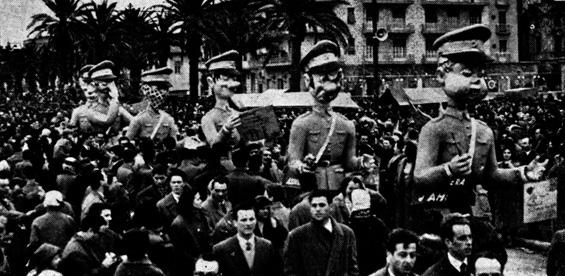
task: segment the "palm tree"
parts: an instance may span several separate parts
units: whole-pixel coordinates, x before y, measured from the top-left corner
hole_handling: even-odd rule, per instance
[[[171,27],[176,23],[167,13],[164,9],[157,7],[152,7],[152,19],[150,22],[152,29],[150,42],[152,42],[152,52],[151,63],[156,65],[162,67],[167,65],[167,61],[170,55],[170,49],[172,45],[179,45],[180,42],[177,36],[172,33]]]
[[[116,2],[108,3],[108,0],[104,0],[101,4],[97,4],[93,1],[84,5],[84,13],[81,18],[82,26],[82,34],[84,34],[81,41],[81,49],[87,60],[84,62],[92,63],[96,63],[106,59],[114,59],[118,54],[118,45],[121,41],[121,37],[118,28],[119,14],[116,8]]]
[[[44,4],[48,7],[54,16],[46,13],[37,14],[32,17],[32,22],[28,25],[29,37],[34,38],[45,36],[49,37],[48,47],[50,48],[57,58],[53,68],[63,83],[67,82],[71,79],[72,73],[72,63],[77,53],[74,46],[80,31],[80,23],[79,18],[82,14],[83,8],[80,4],[80,0],[43,0]]]
[[[166,11],[171,19],[176,22],[170,29],[171,32],[177,34],[180,40],[179,45],[183,50],[187,50],[189,61],[189,77],[190,95],[192,99],[197,99],[199,92],[199,84],[198,67],[201,56],[201,49],[203,38],[210,43],[214,43],[216,39],[217,29],[212,28],[215,18],[213,8],[215,4],[216,0],[166,0],[165,5],[160,6]]]
[[[133,93],[139,90],[139,84],[141,76],[141,72],[148,64],[152,55],[153,46],[155,37],[152,36],[153,32],[152,20],[153,12],[147,9],[135,8],[130,4],[123,10],[119,12],[119,21],[117,25],[117,31],[121,38],[119,44],[117,44],[119,55],[116,56],[116,61],[128,68],[130,75],[130,86]]]
[[[301,46],[306,37],[308,27],[312,28],[316,33],[318,28],[324,31],[324,35],[336,40],[342,45],[346,46],[352,36],[348,27],[334,12],[335,7],[342,4],[348,4],[348,2],[343,0],[327,1],[322,2],[315,0],[265,0],[263,6],[257,10],[266,16],[268,22],[265,29],[270,30],[287,31],[290,36],[291,66],[290,91],[296,91],[300,90],[300,71],[299,62],[301,58]]]

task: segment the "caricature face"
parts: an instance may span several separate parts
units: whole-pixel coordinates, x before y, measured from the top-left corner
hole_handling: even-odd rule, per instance
[[[209,78],[208,81],[213,93],[218,97],[224,99],[229,99],[237,90],[241,83],[237,81],[235,75],[227,74],[219,74],[213,78]]]
[[[92,101],[97,99],[97,90],[95,85],[92,81],[88,82],[85,82],[84,79],[81,78],[81,89],[83,90],[85,98],[88,100],[86,101]]]
[[[327,104],[334,100],[337,96],[341,89],[340,83],[343,76],[342,70],[339,67],[338,69],[324,72],[311,72],[305,75],[305,79],[310,89],[312,95],[316,101],[323,104]]]
[[[443,74],[439,73],[439,80],[444,86],[444,90],[447,96],[457,102],[475,102],[484,98],[488,92],[487,89],[486,83],[482,75],[482,70],[483,64],[464,61],[462,60],[451,60],[453,63],[450,69],[445,70]],[[445,58],[439,58],[441,59],[446,60]]]

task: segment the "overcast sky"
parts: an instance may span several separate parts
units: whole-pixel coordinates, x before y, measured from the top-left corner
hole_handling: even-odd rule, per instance
[[[19,44],[26,39],[28,33],[26,29],[27,25],[31,22],[31,16],[38,13],[49,12],[42,0],[0,0],[0,45],[5,45],[9,42],[13,44]],[[117,2],[117,7],[122,8],[126,6],[130,3],[137,7],[148,6],[158,3],[164,2],[164,0],[109,0],[111,1]],[[97,2],[101,2],[104,0],[94,0]],[[83,0],[84,3],[88,1]]]

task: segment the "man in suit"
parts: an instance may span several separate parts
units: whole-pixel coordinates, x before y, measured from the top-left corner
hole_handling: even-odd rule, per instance
[[[399,228],[394,230],[389,234],[386,246],[387,254],[387,265],[369,276],[416,276],[413,270],[416,260],[416,250],[419,237],[414,232],[404,229]]]
[[[280,258],[272,245],[269,241],[254,235],[256,224],[255,212],[252,204],[242,204],[234,208],[234,223],[237,229],[237,234],[217,244],[213,248],[213,253],[216,257],[220,266],[220,272],[224,275],[234,276],[245,275],[257,276],[262,275],[268,276],[275,275],[282,275],[282,268]]]
[[[186,181],[186,177],[182,171],[176,169],[169,172],[169,183],[172,191],[163,198],[157,202],[156,206],[158,210],[162,224],[166,227],[170,226],[172,222],[178,214],[177,208],[178,202],[184,186],[188,185]]]
[[[206,211],[209,217],[212,224],[212,228],[229,212],[231,211],[232,207],[231,203],[227,200],[228,186],[228,181],[226,177],[222,176],[218,176],[209,182],[208,188],[210,195],[202,204],[202,209]]]
[[[284,271],[285,275],[297,275],[304,276],[309,275],[344,276],[342,275],[354,276],[359,275],[359,271],[357,263],[357,253],[355,236],[352,229],[345,225],[336,222],[330,215],[330,207],[327,193],[322,191],[316,190],[310,193],[309,198],[312,221],[293,230],[289,235],[284,254]]]
[[[470,224],[469,220],[464,216],[458,213],[454,213],[446,216],[440,228],[442,238],[448,250],[447,255],[423,273],[422,276],[468,276],[472,275],[467,267],[469,267],[468,258],[471,254],[473,241]]]

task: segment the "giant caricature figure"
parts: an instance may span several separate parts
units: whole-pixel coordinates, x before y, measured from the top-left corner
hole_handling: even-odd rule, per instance
[[[482,184],[482,186],[508,184],[512,183],[516,184],[539,179],[544,167],[536,160],[527,166],[513,169],[500,169],[497,165],[493,132],[485,123],[470,117],[467,111],[468,107],[485,97],[487,92],[485,81],[481,76],[485,63],[491,59],[483,50],[483,46],[492,34],[489,28],[483,25],[478,24],[447,32],[433,43],[439,54],[437,76],[448,98],[447,107],[440,115],[423,126],[419,139],[415,170],[415,181],[418,194],[417,200],[421,203],[429,203],[450,212],[470,213],[474,200],[474,191],[476,185]]]
[[[119,113],[119,103],[118,99],[119,95],[118,90],[114,82],[115,77],[112,72],[111,67],[107,64],[99,64],[95,66],[91,65],[87,65],[80,69],[80,74],[79,83],[84,93],[86,99],[86,103],[78,107],[73,110],[69,124],[72,127],[78,127],[80,132],[84,134],[91,134],[102,133],[106,131],[110,125],[112,125]],[[97,82],[92,79],[103,80],[108,83],[107,88],[109,90],[107,111],[104,113],[99,110],[99,106],[97,90]]]
[[[328,40],[324,40],[317,43],[302,59],[301,64],[305,71],[304,78],[315,103],[312,110],[296,118],[291,127],[288,153],[289,157],[289,171],[296,176],[307,174],[315,175],[316,183],[306,183],[321,190],[334,191],[338,190],[346,172],[367,167],[373,159],[356,157],[356,137],[354,124],[341,114],[331,110],[330,104],[337,96],[341,89],[340,84],[343,75],[339,59],[341,50],[338,45]]]

